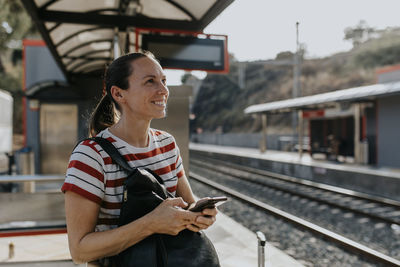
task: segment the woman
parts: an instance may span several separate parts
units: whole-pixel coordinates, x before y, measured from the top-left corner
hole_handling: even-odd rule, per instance
[[[75,263],[89,262],[109,257],[117,254],[154,233],[176,235],[185,228],[195,232],[207,228],[214,223],[217,209],[207,209],[202,212],[192,212],[182,209],[195,200],[183,168],[179,150],[173,137],[168,133],[150,128],[150,120],[166,117],[166,105],[169,93],[164,72],[151,53],[131,53],[116,59],[109,67],[105,76],[105,94],[97,106],[92,116],[89,133],[108,139],[129,161],[130,166],[150,168],[162,177],[167,188],[176,198],[167,199],[150,213],[124,226],[116,227],[122,200],[122,183],[127,176],[94,141],[83,141],[74,150],[71,156],[64,184],[62,190],[65,194],[65,206],[69,245],[72,258]]]

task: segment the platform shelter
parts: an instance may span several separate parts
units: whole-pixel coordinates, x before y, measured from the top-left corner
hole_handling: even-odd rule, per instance
[[[107,65],[115,58],[126,53],[148,50],[154,53],[164,68],[192,70],[202,70],[223,73],[228,72],[227,36],[203,33],[203,29],[217,17],[233,0],[190,1],[180,0],[92,0],[88,1],[72,0],[21,0],[44,40],[24,40],[24,88],[25,92],[24,109],[24,126],[25,146],[33,151],[35,164],[34,174],[46,174],[65,173],[67,159],[77,141],[86,137],[88,132],[86,122],[92,109],[102,95],[102,76]],[[188,158],[188,139],[189,98],[192,89],[181,85],[180,87],[170,87],[170,104],[166,121],[155,121],[151,127],[167,130],[176,136],[183,157]]]
[[[305,123],[308,123],[309,141],[308,151],[312,154],[325,154],[335,160],[341,159],[348,160],[354,163],[375,165],[382,167],[400,168],[400,162],[396,159],[400,158],[400,144],[397,140],[400,133],[399,117],[400,113],[400,66],[392,66],[378,71],[378,83],[371,85],[339,90],[326,93],[249,106],[243,111],[248,114],[260,114],[262,118],[264,137],[267,132],[267,116],[278,113],[297,111],[299,120],[298,132],[299,140],[299,154],[301,158],[305,147],[303,143]]]

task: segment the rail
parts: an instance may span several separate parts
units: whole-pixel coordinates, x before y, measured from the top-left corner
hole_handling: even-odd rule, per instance
[[[0,183],[10,183],[29,182],[51,182],[62,181],[66,178],[65,177],[64,175],[1,175],[0,178]]]
[[[221,185],[193,172],[190,172],[190,177],[196,180],[226,193],[252,205],[291,223],[302,227],[307,230],[315,233],[326,239],[330,240],[347,248],[352,251],[365,256],[373,260],[387,265],[388,266],[400,266],[400,261],[384,254],[367,247],[352,240],[340,235],[293,215],[278,209],[260,201],[225,186]]]
[[[213,164],[192,160],[190,161],[197,165],[205,167],[210,170],[212,170],[243,180],[258,184],[297,196],[340,208],[346,210],[372,218],[377,219],[390,224],[400,224],[399,218],[386,216],[381,214],[375,214],[370,211],[361,209],[357,206],[352,205],[330,198],[323,198],[318,192],[318,190],[323,190],[320,192],[334,193],[334,195],[343,195],[355,199],[359,199],[378,204],[381,207],[379,209],[389,206],[393,209],[393,212],[397,212],[400,207],[400,202],[390,199],[378,198],[361,193],[362,196],[357,192],[349,190],[333,190],[334,187],[318,183],[283,175],[278,175],[269,172],[239,165],[235,166],[231,163],[223,163]],[[312,189],[312,193],[301,190],[286,187],[281,184],[275,184],[246,177],[236,174],[234,174],[232,170],[244,171],[249,173],[280,180],[286,183],[290,183],[308,187]],[[229,169],[223,169],[229,166]],[[221,169],[221,165],[225,165]],[[217,160],[211,160],[217,162]]]
[[[366,200],[370,201],[374,201],[378,203],[383,203],[395,207],[400,207],[400,201],[372,195],[343,188],[326,184],[324,184],[296,177],[292,177],[287,175],[276,173],[270,171],[258,169],[246,166],[240,165],[240,169],[248,172],[264,176],[268,176],[277,179],[301,185],[308,186],[312,188],[317,188],[335,193]],[[224,161],[216,159],[212,159],[208,158],[207,161],[213,161],[215,166],[223,165],[238,169],[239,165]]]
[[[12,184],[23,183],[22,192],[27,193],[35,193],[36,191],[36,183],[40,183],[41,184],[45,183],[58,182],[64,181],[65,177],[64,175],[58,174],[53,174],[49,175],[0,175],[0,184]]]

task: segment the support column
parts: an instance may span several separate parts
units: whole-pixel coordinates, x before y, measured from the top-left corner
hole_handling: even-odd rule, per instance
[[[298,135],[299,153],[299,157],[302,158],[303,152],[303,112],[304,111],[300,110],[298,112]]]
[[[240,89],[245,89],[245,83],[246,77],[245,79],[246,69],[246,64],[245,62],[241,62],[239,63],[238,76],[238,82]]]
[[[168,114],[165,118],[161,119],[152,120],[151,125],[152,128],[163,130],[173,135],[178,145],[183,162],[183,165],[186,173],[188,174],[190,169],[189,158],[189,99],[192,94],[192,87],[187,85],[183,85],[179,86],[169,86],[170,91],[170,95],[168,101],[169,105],[168,110]]]
[[[261,153],[265,153],[267,149],[267,139],[266,141],[267,135],[267,114],[261,114],[262,126],[262,133],[260,143],[260,151]]]
[[[113,44],[113,55],[114,59],[118,58],[120,56],[120,52],[119,41],[118,31],[116,31],[115,35],[114,33]]]
[[[355,163],[360,163],[360,120],[360,105],[359,103],[355,103],[354,106],[354,155]]]

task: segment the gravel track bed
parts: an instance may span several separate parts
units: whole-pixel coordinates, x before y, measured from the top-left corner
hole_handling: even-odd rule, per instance
[[[265,234],[268,242],[294,258],[306,266],[356,266],[378,266],[371,263],[367,263],[356,256],[348,253],[344,250],[334,246],[316,237],[309,232],[300,230],[287,223],[268,214],[258,209],[251,207],[244,203],[231,197],[230,200],[218,208],[222,212],[236,221],[254,232],[261,231]],[[211,196],[218,196],[222,194],[218,191],[191,179],[190,183],[195,194],[200,197]],[[266,257],[268,257],[268,251],[266,251]]]
[[[217,182],[226,185],[243,193],[254,197],[264,202],[293,214],[346,237],[394,258],[400,259],[400,232],[393,229],[389,224],[385,223],[336,208],[333,209],[326,205],[318,203],[315,201],[304,199],[285,193],[278,192],[275,190],[252,183],[227,176],[223,174],[217,174],[213,171],[210,172],[203,169],[197,169],[198,172],[202,171],[210,176]],[[197,168],[193,166],[194,172]]]
[[[247,205],[235,199],[232,199],[225,204],[219,207],[220,210],[235,220],[253,231],[261,230],[265,233],[270,243],[297,259],[306,266],[379,266],[373,263],[366,263],[366,261],[353,254],[349,254],[343,249],[322,240],[313,234],[302,230],[297,229],[290,224],[284,222],[262,211]],[[201,197],[212,195],[212,196],[221,195],[215,190],[194,180],[190,180],[194,193]],[[204,169],[197,169],[192,165],[191,167],[194,172],[209,177]],[[300,205],[304,214],[310,213],[304,202]],[[212,175],[214,181],[221,182],[222,178],[214,173]],[[264,199],[257,197],[254,188],[250,195],[264,201]],[[234,180],[229,180],[229,186],[235,189]],[[242,184],[241,183],[239,192],[246,193]],[[322,213],[317,209],[316,213]],[[396,238],[392,238],[393,242]]]

